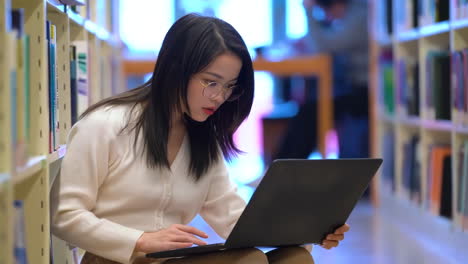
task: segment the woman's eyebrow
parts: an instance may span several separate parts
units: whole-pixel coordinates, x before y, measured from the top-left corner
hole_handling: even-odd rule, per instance
[[[210,72],[205,72],[205,73],[213,76],[219,79],[224,80],[224,77],[216,73]],[[238,79],[237,77],[231,80],[229,81],[234,81]]]

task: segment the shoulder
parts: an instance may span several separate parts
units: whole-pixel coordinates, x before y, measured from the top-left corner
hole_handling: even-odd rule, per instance
[[[113,134],[117,135],[126,125],[129,121],[129,119],[131,112],[131,106],[124,105],[122,106],[104,106],[97,109],[87,115],[78,121],[75,125],[76,129],[84,129],[90,132],[95,132],[95,135],[99,135],[106,134],[106,135]]]

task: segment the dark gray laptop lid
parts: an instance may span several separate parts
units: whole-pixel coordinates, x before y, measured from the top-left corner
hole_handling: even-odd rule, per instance
[[[380,166],[383,159],[332,159],[330,160],[277,160],[272,163],[233,230],[225,243],[226,248],[249,247],[268,247],[307,244],[319,244],[324,239],[325,235],[332,232],[338,227],[344,224]]]

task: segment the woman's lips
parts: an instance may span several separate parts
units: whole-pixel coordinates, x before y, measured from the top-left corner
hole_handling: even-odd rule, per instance
[[[203,110],[207,115],[211,115],[214,114],[215,110],[214,108],[203,108]]]

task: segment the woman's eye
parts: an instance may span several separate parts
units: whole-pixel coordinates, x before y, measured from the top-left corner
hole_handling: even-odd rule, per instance
[[[208,86],[212,87],[216,87],[217,85],[217,83],[215,82],[208,82]]]

